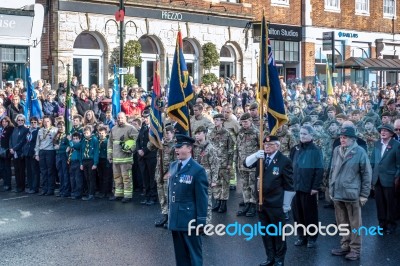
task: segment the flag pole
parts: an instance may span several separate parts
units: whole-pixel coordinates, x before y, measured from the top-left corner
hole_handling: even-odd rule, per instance
[[[263,42],[267,42],[263,38],[268,37],[263,34],[264,30],[265,18],[265,12],[263,8],[263,16],[261,26],[261,37],[260,46],[259,67],[258,72],[259,70],[258,80],[260,100],[260,111],[259,115],[260,119],[260,125],[259,132],[260,130],[259,141],[259,149],[264,151],[263,143],[264,127],[263,129],[264,119],[264,89],[261,82],[262,76],[265,73],[261,73],[262,65],[264,61],[264,63],[266,59],[265,52],[261,49],[265,49],[265,44],[263,48]],[[264,164],[264,160],[262,157],[259,161],[259,209],[261,212],[263,201],[263,184]],[[267,76],[268,78],[268,71]],[[268,67],[265,68],[268,69]]]

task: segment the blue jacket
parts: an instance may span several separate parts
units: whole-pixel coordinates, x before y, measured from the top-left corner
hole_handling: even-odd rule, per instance
[[[208,182],[206,172],[204,168],[194,160],[191,158],[185,166],[177,173],[178,161],[171,163],[169,170],[170,176],[168,194],[169,210],[168,229],[175,231],[188,231],[188,225],[191,220],[195,218],[196,222],[191,224],[194,226],[201,224],[205,225],[206,221],[208,202]]]
[[[84,137],[81,142],[82,143],[81,150],[81,156],[82,160],[93,159],[95,167],[96,166],[98,165],[99,157],[99,143],[98,138],[92,135],[90,139],[89,140]],[[88,146],[88,151],[87,148],[87,144]]]
[[[81,156],[82,141],[81,141],[77,143],[72,142],[74,141],[70,141],[69,144],[72,149],[72,154],[70,158],[71,161],[79,161],[81,165],[82,163],[82,154]]]
[[[12,149],[16,152],[18,157],[21,157],[22,155],[22,149],[26,141],[26,137],[29,131],[29,129],[23,125],[24,126],[19,126],[14,128],[13,132],[10,139],[10,149]]]
[[[22,149],[23,156],[28,157],[33,157],[35,154],[35,149],[37,137],[39,129],[40,128],[36,128],[36,129],[32,131],[28,130],[27,134],[26,135],[25,143]]]

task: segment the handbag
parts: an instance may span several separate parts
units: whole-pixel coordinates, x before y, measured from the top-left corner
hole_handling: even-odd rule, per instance
[[[7,150],[9,150],[1,147],[0,148],[0,158],[4,158],[3,159],[7,158]]]

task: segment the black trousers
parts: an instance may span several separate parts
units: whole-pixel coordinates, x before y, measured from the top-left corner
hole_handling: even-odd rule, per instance
[[[189,237],[188,232],[182,231],[172,231],[173,242],[174,246],[176,263],[177,266],[199,266],[203,265],[202,250],[202,245],[201,236],[198,236],[193,233]]]
[[[82,160],[84,178],[86,181],[88,189],[88,194],[91,195],[95,195],[96,185],[96,170],[92,170],[92,166],[94,165],[94,161],[92,159]]]
[[[25,177],[26,179],[25,170],[25,159],[21,157],[19,157],[13,159],[13,163],[14,167],[16,184],[16,189],[19,191],[25,191]]]
[[[376,202],[379,225],[384,228],[392,227],[396,225],[396,208],[395,191],[395,187],[382,187],[378,177],[378,180],[375,186],[375,200]]]
[[[27,156],[29,157],[25,157],[25,163],[27,175],[27,178],[28,188],[36,192],[40,191],[39,190],[40,178],[40,169],[39,162],[32,156]]]
[[[308,193],[300,191],[296,191],[296,194],[293,201],[293,209],[294,221],[305,226],[306,227],[311,224],[318,225],[318,217],[317,194],[311,195]],[[297,231],[297,236],[301,239],[306,239],[316,241],[318,234],[311,236],[306,234],[306,231],[299,227]]]
[[[265,234],[262,239],[267,256],[269,260],[275,260],[275,262],[284,262],[284,260],[287,248],[286,242],[282,240],[282,236],[270,236]],[[280,221],[284,226],[285,222],[285,216],[282,207],[278,208],[273,208],[267,207],[263,203],[261,211],[258,212],[260,222],[264,227],[270,224],[274,224],[278,227]]]
[[[157,190],[155,178],[155,173],[157,161],[156,157],[152,158],[143,158],[139,159],[139,164],[141,175],[143,178],[143,182],[145,190],[145,196],[147,200],[156,200],[157,198]]]
[[[97,168],[98,178],[99,176],[100,189],[101,193],[107,194],[111,194],[112,192],[113,181],[111,164],[110,164],[106,158],[100,158],[99,161]]]

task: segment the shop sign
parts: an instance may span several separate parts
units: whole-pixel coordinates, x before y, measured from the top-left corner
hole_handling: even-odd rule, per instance
[[[29,16],[19,16],[0,14],[0,36],[15,37],[24,37],[29,38],[31,35],[32,25],[33,21],[33,17]]]
[[[299,41],[301,41],[302,37],[302,27],[284,25],[274,24],[269,24],[268,27],[268,38],[275,40]],[[261,34],[261,24],[253,24],[253,41],[256,42],[260,42]]]
[[[161,19],[165,20],[169,20],[180,21],[184,18],[183,17],[182,13],[178,12],[168,11],[161,11]]]

